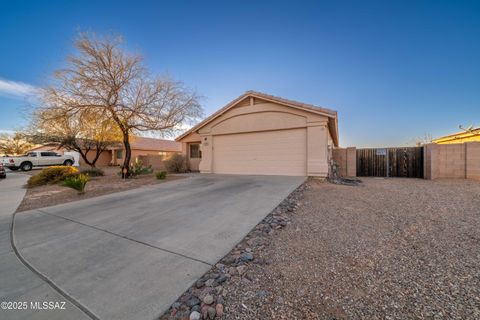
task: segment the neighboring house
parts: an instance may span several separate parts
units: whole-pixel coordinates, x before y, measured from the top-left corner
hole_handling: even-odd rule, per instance
[[[432,140],[433,143],[442,144],[452,144],[459,143],[476,141],[480,141],[480,128],[476,128],[468,130],[449,135],[445,136]]]
[[[175,140],[182,143],[182,152],[186,155],[189,167],[193,171],[198,170],[203,173],[242,174],[309,176],[327,177],[331,147],[338,146],[338,133],[337,112],[327,109],[285,99],[253,91],[248,91],[180,136]]]
[[[132,152],[132,163],[139,156],[151,155],[162,156],[163,158],[167,158],[174,153],[180,153],[182,149],[181,143],[169,140],[162,139],[133,136],[130,140]],[[125,154],[125,150],[120,143],[119,146],[110,148],[102,153],[97,161],[96,166],[122,165]],[[60,149],[53,144],[34,147],[31,151],[55,151],[61,153],[67,150]],[[95,156],[95,152],[91,150],[87,156],[90,160]],[[86,165],[80,157],[80,165]]]

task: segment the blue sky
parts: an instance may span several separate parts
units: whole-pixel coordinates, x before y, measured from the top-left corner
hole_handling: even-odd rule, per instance
[[[458,131],[458,125],[480,125],[480,1],[474,1],[276,1],[75,1],[0,1],[0,130],[12,130],[25,124],[23,111],[36,87],[47,84],[54,70],[61,67],[67,55],[73,52],[72,42],[78,31],[91,31],[101,34],[119,33],[124,36],[128,50],[142,53],[151,71],[159,74],[167,72],[204,96],[202,102],[207,116],[247,90],[255,90],[337,110],[339,114],[340,140],[342,146],[403,146],[428,133],[434,137]]]

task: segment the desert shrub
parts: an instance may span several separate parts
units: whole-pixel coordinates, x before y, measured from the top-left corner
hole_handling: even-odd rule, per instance
[[[93,177],[104,176],[104,172],[102,169],[98,168],[85,168],[80,170],[80,173],[85,174],[91,177]]]
[[[76,190],[81,194],[85,192],[85,188],[87,183],[89,180],[89,176],[85,174],[76,174],[78,175],[71,176],[67,178],[63,181],[63,185],[67,187],[69,187]]]
[[[70,166],[53,166],[51,167],[45,168],[35,175],[31,176],[28,181],[27,184],[28,187],[34,187],[43,185],[52,184],[58,183],[65,180],[65,179],[78,174],[78,170],[74,167]]]
[[[144,168],[143,163],[142,161],[137,159],[135,162],[130,165],[129,170],[130,177],[135,177],[139,175],[141,175],[153,173],[153,170],[151,166],[145,167]],[[123,169],[120,168],[120,171],[116,174],[121,177]]]
[[[165,171],[160,171],[156,173],[156,178],[160,180],[162,180],[166,178],[167,174],[167,172]]]
[[[165,165],[166,169],[170,172],[179,173],[183,173],[187,171],[187,165],[186,158],[184,155],[175,153],[170,158],[165,161]]]
[[[137,159],[130,167],[130,175],[132,176],[136,176],[145,174],[149,174],[153,172],[153,168],[152,170],[151,166],[147,167],[144,167],[142,161]]]

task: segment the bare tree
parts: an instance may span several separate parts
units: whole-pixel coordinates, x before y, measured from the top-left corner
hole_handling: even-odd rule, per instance
[[[186,89],[183,83],[167,78],[152,77],[144,66],[140,55],[126,53],[121,47],[122,40],[118,38],[98,38],[90,34],[81,34],[75,43],[78,53],[68,58],[67,68],[55,72],[56,85],[46,89],[47,93],[71,112],[88,109],[110,118],[116,123],[122,134],[122,139],[125,149],[125,158],[122,168],[127,175],[131,158],[130,135],[137,132],[146,131],[156,131],[164,134],[173,132],[183,123],[193,121],[202,115],[202,110],[196,94]]]
[[[0,154],[9,155],[17,155],[24,154],[34,146],[26,139],[24,134],[20,132],[16,132],[11,134],[4,133],[0,135]]]
[[[45,91],[43,97],[43,107],[35,109],[30,127],[29,140],[36,144],[55,144],[59,149],[64,148],[70,151],[74,151],[78,152],[86,164],[94,167],[101,154],[110,147],[120,145],[121,137],[121,133],[114,121],[101,115],[95,110],[91,110],[87,108],[79,110],[69,110],[69,108],[57,104],[56,98],[49,95],[49,91]],[[93,157],[88,156],[93,153]]]
[[[420,147],[418,146],[423,146],[423,145],[431,143],[433,139],[431,134],[427,133],[426,132],[422,138],[422,136],[414,138],[413,141],[415,145],[415,146]]]

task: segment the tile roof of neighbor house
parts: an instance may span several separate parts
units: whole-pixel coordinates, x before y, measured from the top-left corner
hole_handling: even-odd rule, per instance
[[[142,137],[138,136],[131,137],[131,148],[139,150],[167,151],[174,152],[182,152],[182,147],[181,143],[175,141],[155,138]]]
[[[336,146],[338,143],[338,125],[337,112],[333,110],[313,105],[300,102],[279,97],[256,91],[249,90],[220,109],[175,139],[177,141],[181,140],[182,138],[195,131],[199,129],[234,106],[242,100],[250,96],[265,100],[274,102],[296,108],[314,112],[317,113],[322,114],[334,120],[334,124],[332,125],[329,124],[330,128],[333,131],[332,136]]]
[[[158,151],[177,152],[181,152],[182,148],[181,143],[175,141],[155,138],[142,137],[138,136],[131,136],[130,139],[131,149],[140,150]],[[41,150],[45,151],[49,150],[54,150],[58,149],[58,145],[54,144],[46,144],[33,147],[30,151],[34,151]],[[123,148],[123,144],[119,143],[118,147],[111,148],[107,148],[108,150],[113,149]]]
[[[27,151],[53,151],[58,149],[58,145],[56,144],[46,144],[44,145],[37,145],[33,147],[29,150]]]

